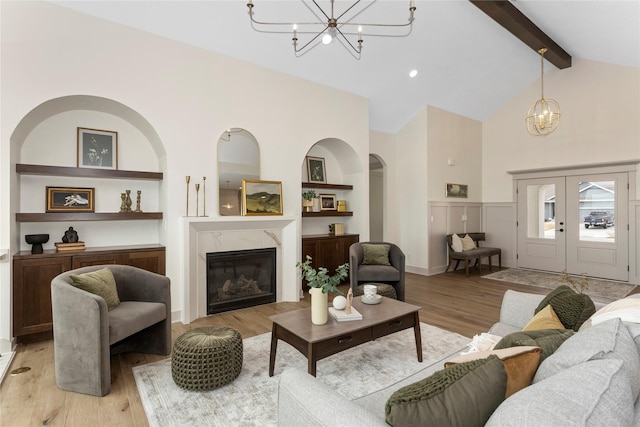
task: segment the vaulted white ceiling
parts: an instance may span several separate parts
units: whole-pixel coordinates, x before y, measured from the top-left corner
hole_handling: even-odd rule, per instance
[[[257,32],[250,25],[246,0],[220,1],[57,1],[53,3],[135,28],[360,95],[370,100],[370,129],[395,133],[423,107],[431,105],[481,121],[488,117],[509,100],[539,78],[539,55],[466,0],[418,0],[413,31],[407,37],[375,37],[365,34],[362,57],[358,61],[341,44],[318,45],[300,57],[294,56],[290,32],[275,34]],[[640,1],[582,1],[578,0],[552,1],[512,0],[514,5],[575,59],[584,59],[640,67]],[[253,0],[256,20],[300,21],[314,20],[312,1]],[[409,0],[360,1],[357,9],[362,11],[353,21],[374,22],[404,22],[408,16]],[[336,12],[345,8],[351,1],[336,0]],[[407,75],[411,69],[418,69],[418,76],[412,79]],[[328,11],[328,0],[315,0]],[[299,34],[301,44],[307,35]]]

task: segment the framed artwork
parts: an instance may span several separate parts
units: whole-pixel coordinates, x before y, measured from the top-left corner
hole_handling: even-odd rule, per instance
[[[320,205],[320,209],[321,211],[328,210],[337,210],[336,199],[336,195],[334,194],[321,194],[319,195]]]
[[[118,132],[77,127],[77,167],[88,168],[108,169],[117,170]]]
[[[270,215],[283,215],[282,190],[282,183],[277,181],[248,180],[244,179],[242,181],[242,214],[247,216]]]
[[[451,198],[468,198],[468,185],[462,184],[458,184],[446,183],[446,197]]]
[[[325,159],[320,157],[313,157],[307,156],[306,158],[308,178],[308,182],[313,183],[325,183],[327,182],[326,178]]]
[[[94,212],[95,188],[90,188],[55,187],[46,187],[46,212]]]

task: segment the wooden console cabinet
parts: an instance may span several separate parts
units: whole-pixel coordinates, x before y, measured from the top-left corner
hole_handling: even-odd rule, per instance
[[[160,245],[138,245],[130,246],[91,248],[77,252],[58,252],[49,249],[42,254],[32,254],[28,251],[19,252],[13,256],[13,334],[19,342],[29,342],[52,338],[51,288],[51,280],[59,274],[76,268],[94,265],[109,264],[121,264],[134,266],[160,274],[165,274],[165,248]]]
[[[349,247],[354,243],[359,241],[359,234],[351,234],[337,235],[327,234],[325,235],[310,235],[302,236],[302,261],[305,261],[307,255],[312,256],[312,266],[317,269],[319,267],[327,267],[329,274],[333,274],[336,268],[341,265],[349,262]]]

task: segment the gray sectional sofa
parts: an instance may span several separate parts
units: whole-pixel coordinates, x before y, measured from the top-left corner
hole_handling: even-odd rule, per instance
[[[552,356],[546,358],[540,365],[531,385],[510,396],[496,408],[486,426],[544,426],[548,425],[623,426],[640,426],[640,324],[613,319],[594,326],[583,328],[560,346]],[[351,401],[301,370],[289,369],[282,373],[279,385],[278,422],[279,426],[385,426],[385,403],[396,390],[425,378],[442,369],[445,361],[459,355],[458,352],[389,387]],[[508,290],[503,298],[500,321],[491,327],[489,333],[502,336],[521,330],[534,315],[534,311],[545,296]],[[596,310],[605,305],[596,303]],[[640,294],[631,298],[640,298]]]

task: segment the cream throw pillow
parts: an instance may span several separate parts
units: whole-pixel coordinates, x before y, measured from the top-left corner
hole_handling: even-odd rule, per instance
[[[579,329],[582,330],[599,323],[615,318],[620,318],[623,322],[640,323],[640,294],[635,294],[613,302],[601,308],[588,319]]]
[[[525,326],[522,331],[536,330],[547,329],[565,329],[565,328],[550,304],[549,304],[535,315]]]
[[[453,234],[452,237],[452,248],[454,252],[462,252],[463,250],[463,245],[462,240],[457,234]]]
[[[476,248],[476,245],[473,239],[467,234],[462,240],[461,238],[462,244],[462,250],[465,251],[471,250]]]

